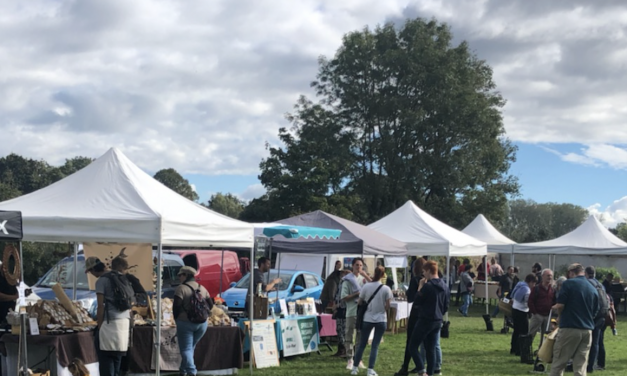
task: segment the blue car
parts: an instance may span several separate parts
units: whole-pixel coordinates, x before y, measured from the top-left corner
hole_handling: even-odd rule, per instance
[[[73,292],[74,258],[71,256],[63,259],[45,274],[32,288],[33,292],[39,296],[42,300],[55,300],[56,296],[51,288],[54,284],[61,283],[67,296],[72,300]],[[95,318],[97,309],[97,300],[95,291],[89,290],[88,278],[85,272],[85,258],[83,253],[77,254],[77,299],[88,312]],[[164,265],[163,272],[162,297],[173,298],[175,288],[180,284],[177,275],[178,271],[184,264],[180,256],[163,253],[163,260]]]
[[[323,287],[323,283],[319,275],[307,271],[285,270],[281,269],[280,274],[281,283],[277,284],[278,294],[277,300],[277,291],[272,291],[268,293],[269,303],[275,312],[280,312],[280,307],[278,299],[284,299],[288,302],[311,297],[317,300],[320,296]],[[230,311],[241,312],[243,313],[245,305],[245,300],[250,282],[250,273],[244,276],[235,284],[221,295]],[[278,270],[272,269],[270,272],[270,280],[277,278]],[[265,272],[264,277],[267,281],[268,273]]]

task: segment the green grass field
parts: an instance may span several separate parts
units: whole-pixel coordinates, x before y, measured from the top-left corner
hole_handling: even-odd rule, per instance
[[[485,312],[483,306],[474,305],[469,312],[470,317],[461,317],[453,306],[450,316],[450,338],[441,339],[443,355],[443,375],[448,376],[481,375],[532,375],[533,365],[520,364],[520,358],[509,354],[511,331],[507,334],[499,333],[503,323],[501,314],[494,322],[495,332],[487,332],[481,315]],[[301,376],[326,376],[351,374],[345,368],[346,364],[345,360],[331,357],[332,352],[325,348],[321,350],[322,356],[315,353],[283,359],[280,367],[255,370],[255,375],[264,376],[294,375]],[[596,375],[614,376],[627,376],[627,316],[623,314],[618,316],[618,336],[613,336],[609,328],[605,334],[605,345],[607,353],[606,371],[594,371]],[[402,362],[406,336],[405,331],[395,335],[386,333],[380,348],[375,370],[381,376],[392,376],[399,368]],[[536,349],[539,342],[539,334],[533,347]],[[239,374],[248,374],[248,369],[242,369]],[[364,363],[367,364],[368,348],[364,357]],[[366,375],[365,370],[361,370],[360,375]]]

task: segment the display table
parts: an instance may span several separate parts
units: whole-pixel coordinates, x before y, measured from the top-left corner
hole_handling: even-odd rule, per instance
[[[499,299],[496,293],[499,287],[498,282],[488,282],[488,295],[486,296],[485,286],[485,282],[481,281],[477,281],[474,285],[474,299],[479,299],[477,298],[483,299],[485,298],[498,300]]]
[[[319,351],[317,346],[320,342],[318,323],[318,316],[290,316],[283,318],[275,319],[275,329],[277,349],[283,353],[283,356],[291,356],[315,351]],[[243,349],[244,353],[248,352],[250,348],[248,334],[248,324],[249,320],[245,319],[239,321],[238,325],[245,334]],[[285,338],[289,343],[289,346],[285,346],[283,339]]]
[[[27,336],[28,354],[28,362],[31,367],[39,363],[38,368],[45,368],[51,370],[51,375],[67,376],[71,375],[66,367],[76,358],[82,359],[87,366],[92,376],[96,376],[99,374],[97,364],[98,360],[95,350],[93,332],[78,332],[74,333],[55,335],[49,335]],[[0,351],[3,354],[6,367],[4,376],[16,376],[17,371],[19,344],[19,335],[4,334],[0,339]]]
[[[406,326],[406,319],[408,318],[411,308],[413,304],[409,302],[405,301],[391,301],[390,304],[390,309],[387,313],[388,319],[387,326],[387,330],[392,332],[392,334],[397,333],[399,328]]]
[[[208,374],[231,374],[236,373],[238,369],[243,367],[242,339],[242,331],[237,327],[219,327],[209,326],[205,334],[198,343],[195,349],[194,360],[199,373]],[[154,374],[155,353],[153,354],[156,332],[154,327],[148,326],[144,327],[134,327],[133,346],[129,351],[129,369],[130,373],[149,374]],[[161,337],[161,364],[163,371],[177,371],[180,363],[180,354],[176,337],[176,328],[162,328]],[[201,371],[218,371],[216,372],[199,372]]]
[[[321,326],[319,332],[320,337],[332,337],[337,335],[336,321],[333,319],[331,314],[320,314],[319,317],[321,322]]]

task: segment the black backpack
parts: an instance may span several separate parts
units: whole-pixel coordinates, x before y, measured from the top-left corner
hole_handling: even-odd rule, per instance
[[[192,294],[190,298],[190,309],[186,312],[189,321],[193,323],[201,323],[206,322],[211,315],[211,310],[213,305],[212,298],[204,299],[200,289],[200,283],[195,290],[190,284],[185,283],[183,284],[187,286],[192,290]]]
[[[133,301],[134,293],[130,282],[125,274],[121,274],[117,272],[109,272],[103,275],[103,276],[109,279],[113,292],[114,298],[112,304],[118,311],[125,311],[131,309]]]
[[[595,279],[587,279],[597,291],[598,296],[599,300],[599,310],[596,315],[594,319],[595,323],[603,321],[604,323],[609,310],[609,301],[605,290],[602,284]]]

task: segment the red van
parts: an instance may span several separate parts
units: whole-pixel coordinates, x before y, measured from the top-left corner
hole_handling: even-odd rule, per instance
[[[230,288],[231,282],[237,282],[241,279],[242,275],[240,268],[240,263],[237,253],[233,251],[207,250],[173,250],[167,252],[178,254],[182,259],[186,266],[190,266],[197,270],[196,281],[207,289],[211,296],[216,298],[220,293],[220,278],[222,269],[222,293]]]

